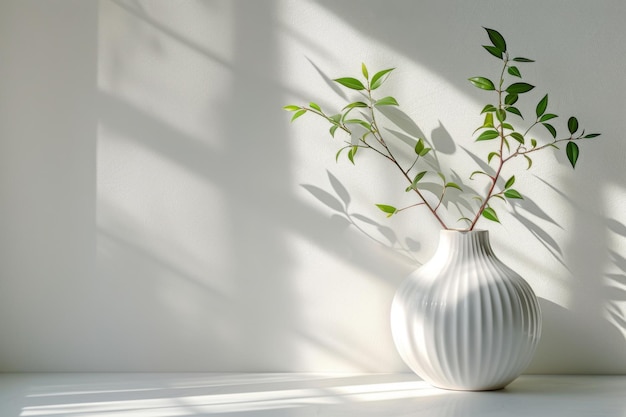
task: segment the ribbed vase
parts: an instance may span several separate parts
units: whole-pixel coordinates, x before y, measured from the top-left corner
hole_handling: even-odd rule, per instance
[[[406,278],[399,287],[392,304],[391,324],[394,341],[401,357],[414,372],[434,386],[454,390],[493,390],[503,388],[521,374],[531,361],[541,334],[541,314],[537,298],[528,283],[520,276],[501,262],[494,254],[490,246],[488,231],[462,231],[442,230],[439,245],[432,259]]]

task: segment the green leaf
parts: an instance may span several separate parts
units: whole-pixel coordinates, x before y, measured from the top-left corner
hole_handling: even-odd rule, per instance
[[[514,130],[514,128],[511,124],[507,123],[502,123],[502,128],[505,129],[510,130]]]
[[[566,149],[566,153],[569,160],[574,169],[579,155],[579,149],[578,145],[574,142],[570,140],[567,144]]]
[[[522,77],[520,72],[518,68],[515,66],[510,66],[507,71],[510,75],[515,76],[520,78]]]
[[[339,126],[338,125],[335,125],[331,126],[329,131],[332,137],[334,137],[335,133]]]
[[[376,205],[379,209],[385,213],[387,213],[387,217],[389,217],[396,213],[397,211],[398,210],[394,207],[389,205],[380,204],[376,204]]]
[[[320,112],[322,112],[322,111],[319,105],[313,102],[311,102],[310,101],[309,106],[312,108]]]
[[[487,28],[483,28],[486,30],[491,41],[495,47],[504,52],[506,52],[506,43],[503,37],[500,33],[495,30]]]
[[[544,114],[539,118],[539,122],[544,122],[551,119],[559,117],[557,115],[553,114]]]
[[[349,120],[345,120],[344,123],[349,124],[358,124],[371,131],[371,125],[367,122],[363,120],[357,119],[347,119]]]
[[[497,109],[496,112],[496,118],[501,122],[503,122],[506,118],[506,111],[503,109]]]
[[[461,187],[457,184],[453,182],[449,182],[445,184],[446,189],[447,188],[455,188],[461,191],[463,191]]]
[[[348,148],[350,148],[350,146],[345,146],[341,148],[340,148],[336,154],[336,162],[338,162],[339,157],[342,152],[343,151]]]
[[[535,62],[534,60],[526,58],[521,57],[520,57],[513,58],[513,61],[518,62]]]
[[[497,152],[491,152],[490,154],[489,152],[488,158],[488,162],[489,164],[491,160],[494,156],[498,156],[501,155]]]
[[[299,117],[306,113],[306,110],[302,109],[296,112],[295,112],[291,119],[291,123]]]
[[[496,107],[490,104],[487,104],[482,110],[480,114],[482,114],[488,112],[494,112],[498,109]]]
[[[354,166],[354,157],[358,150],[358,146],[354,145],[354,147],[353,145],[348,153],[348,158],[352,163]]]
[[[545,112],[547,107],[548,101],[548,94],[546,94],[538,103],[536,108],[536,112],[537,118],[540,118]]]
[[[419,155],[424,149],[425,147],[423,139],[420,138],[417,142],[414,148],[415,152],[415,153]]]
[[[380,98],[382,99],[376,101],[375,105],[378,106],[382,106],[393,105],[397,106],[399,105],[395,98],[388,96],[389,97]]]
[[[377,72],[372,78],[370,84],[370,89],[373,90],[377,89],[386,79],[385,75],[389,74],[389,73],[395,69],[396,68],[389,68],[391,69],[387,69]]]
[[[356,90],[363,90],[366,88],[365,87],[362,83],[362,82],[355,78],[349,77],[343,77],[345,78],[340,78],[333,80],[336,82],[348,88]]]
[[[574,117],[570,117],[568,120],[568,129],[571,134],[574,134],[578,129],[578,122],[576,118]]]
[[[500,59],[502,59],[503,51],[498,48],[494,46],[488,45],[483,45],[483,49],[484,48],[491,54],[496,57]]]
[[[411,188],[417,188],[416,186],[419,181],[424,177],[427,172],[428,171],[422,171],[415,176],[412,182],[412,184]]]
[[[583,137],[586,139],[588,139],[597,137],[601,135],[602,134],[594,133],[592,134],[588,134]]]
[[[432,149],[433,148],[425,148],[418,154],[422,157],[428,154]]]
[[[471,172],[473,173],[468,177],[471,179],[473,179],[473,176],[476,174],[480,174],[485,175],[489,177],[489,176],[486,172],[478,170],[478,171]]]
[[[492,221],[500,223],[498,222],[500,222],[495,211],[491,208],[489,207],[487,207],[483,210],[482,215],[482,216]]]
[[[512,189],[509,189],[504,192],[504,196],[510,199],[523,199],[523,198],[520,193],[516,190]]]
[[[350,109],[355,108],[359,108],[368,107],[368,105],[367,104],[363,102],[358,101],[349,104],[345,106],[342,110]]]
[[[512,94],[520,94],[525,93],[533,89],[535,87],[534,86],[527,83],[523,83],[521,82],[519,83],[514,83],[510,85],[506,88],[506,92]]]
[[[526,159],[528,163],[527,170],[531,168],[532,167],[532,163],[533,163],[531,158],[526,155],[523,156],[526,158]]]
[[[287,105],[283,107],[284,110],[289,111],[297,111],[301,109],[301,107],[300,106],[292,105]]]
[[[535,148],[537,145],[537,140],[535,139],[531,139],[531,144],[532,148]]]
[[[518,108],[511,106],[510,106],[506,108],[506,111],[511,112],[509,113],[515,114],[523,119],[523,116]]]
[[[513,138],[521,144],[523,145],[525,142],[524,136],[518,132],[511,132],[510,135]]]
[[[494,86],[493,82],[486,78],[482,77],[473,77],[468,80],[475,86],[481,89],[486,90],[495,90],[495,86]]]
[[[493,113],[487,113],[485,116],[484,122],[482,128],[494,127],[493,117]]]
[[[363,62],[362,64],[362,73],[366,80],[369,78],[368,73],[368,71],[365,64]]]
[[[507,105],[513,105],[518,100],[519,96],[516,94],[507,94],[507,96],[505,98],[504,103]]]
[[[341,114],[337,114],[329,117],[329,120],[334,123],[337,124],[339,124],[341,120],[342,116]]]
[[[479,136],[476,140],[477,141],[491,140],[496,138],[500,135],[499,134],[496,130],[486,130],[480,135]]]
[[[503,188],[507,189],[511,187],[515,182],[515,177],[514,175],[510,177],[505,184],[505,187]]]
[[[445,184],[446,182],[446,178],[444,174],[440,172],[437,172],[438,176],[441,178],[443,183]]]
[[[550,124],[546,123],[542,123],[545,128],[550,132],[554,139],[557,135],[556,129]]]

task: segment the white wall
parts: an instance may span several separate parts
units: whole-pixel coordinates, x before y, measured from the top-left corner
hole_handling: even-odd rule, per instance
[[[418,209],[387,220],[372,204],[409,202],[397,175],[365,154],[355,165],[333,159],[340,141],[330,139],[323,124],[306,117],[291,125],[282,105],[315,100],[324,107],[338,108],[343,101],[324,79],[358,74],[362,60],[373,69],[397,67],[385,90],[397,98],[420,132],[436,146],[443,163],[464,178],[476,168],[468,151],[481,156],[487,151],[470,138],[488,95],[470,86],[466,78],[477,75],[496,77],[498,62],[479,47],[487,41],[482,25],[500,30],[512,50],[538,61],[523,68],[528,81],[538,86],[529,96],[528,114],[545,91],[549,93],[551,110],[563,116],[576,115],[588,129],[604,133],[596,142],[584,144],[576,171],[569,169],[564,155],[547,153],[535,160],[533,171],[519,173],[516,187],[527,199],[499,209],[502,225],[481,223],[490,230],[496,254],[533,284],[544,309],[544,336],[529,372],[626,373],[626,194],[624,120],[626,85],[623,75],[626,7],[621,0],[587,1],[282,1],[11,1],[0,3],[0,199],[0,371],[406,371],[394,350],[389,333],[388,311],[396,284],[431,254],[437,242],[437,225]]]

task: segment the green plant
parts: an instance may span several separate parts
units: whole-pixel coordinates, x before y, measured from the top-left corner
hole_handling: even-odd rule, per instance
[[[598,133],[586,134],[579,126],[577,118],[571,116],[567,122],[568,134],[560,138],[551,120],[559,116],[548,112],[548,94],[536,104],[534,119],[526,129],[519,129],[508,121],[509,116],[524,119],[523,114],[516,105],[520,96],[534,89],[533,85],[521,81],[522,75],[518,65],[535,62],[525,57],[510,57],[504,37],[496,30],[484,28],[492,44],[483,46],[488,53],[502,62],[499,79],[495,83],[488,78],[479,76],[468,79],[478,89],[493,92],[497,101],[484,107],[480,114],[484,116],[483,123],[474,132],[477,141],[490,141],[494,143],[494,149],[486,155],[486,164],[494,171],[476,170],[469,175],[470,180],[480,176],[487,178],[488,184],[484,195],[475,195],[476,206],[470,215],[464,215],[458,220],[467,222],[466,230],[473,230],[481,217],[499,223],[498,215],[491,204],[494,199],[523,199],[522,195],[513,187],[515,180],[514,174],[503,182],[503,167],[517,157],[525,158],[529,170],[532,165],[531,154],[550,148],[559,149],[559,145],[565,144],[565,154],[574,169],[581,150],[576,142],[597,137]],[[360,93],[361,99],[347,104],[340,113],[328,115],[317,103],[310,102],[308,106],[286,105],[284,109],[293,113],[291,120],[295,120],[305,114],[310,113],[325,119],[330,123],[330,133],[334,138],[338,129],[350,135],[351,140],[345,142],[336,155],[336,160],[345,151],[350,162],[354,164],[357,152],[372,151],[389,161],[402,175],[408,183],[407,192],[415,192],[419,201],[415,204],[401,208],[385,204],[376,204],[388,217],[412,207],[425,206],[444,229],[450,229],[440,215],[439,211],[449,189],[463,189],[457,183],[448,181],[440,170],[423,169],[423,161],[433,148],[422,137],[415,141],[412,163],[402,164],[389,146],[377,119],[381,109],[387,106],[400,106],[395,98],[388,96],[376,99],[373,94],[384,83],[394,68],[383,69],[370,76],[367,66],[363,63],[361,69],[363,80],[351,77],[338,78],[334,81],[349,89]],[[437,174],[441,182],[440,192],[434,202],[425,198],[425,192],[420,181],[427,175]],[[553,138],[550,142],[540,144],[530,133],[538,126],[545,128]]]

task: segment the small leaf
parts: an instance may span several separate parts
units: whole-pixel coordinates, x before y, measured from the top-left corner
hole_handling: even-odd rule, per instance
[[[500,222],[495,211],[491,208],[489,207],[487,207],[483,210],[482,215],[482,216],[492,221],[500,223],[498,222]]]
[[[368,73],[368,71],[365,64],[363,62],[362,64],[362,73],[366,80],[369,78]]]
[[[507,189],[511,187],[515,182],[515,177],[514,175],[510,177],[505,184],[505,187],[503,188]]]
[[[446,178],[444,174],[440,172],[437,173],[440,178],[441,178],[443,183],[445,184],[446,182]]]
[[[446,189],[447,188],[455,188],[461,191],[463,191],[461,187],[457,184],[453,182],[449,182],[445,184]]]
[[[489,164],[491,160],[494,156],[498,156],[498,158],[500,154],[497,152],[491,152],[492,153],[489,153],[488,158],[488,162]]]
[[[412,188],[416,188],[416,184],[424,177],[427,172],[428,171],[422,171],[416,175],[412,182]]]
[[[480,174],[485,175],[491,178],[488,174],[483,171],[478,170],[478,171],[471,172],[473,173],[468,177],[471,179],[473,179],[473,176],[476,174]]]
[[[417,142],[414,149],[416,154],[418,154],[418,155],[423,151],[425,147],[423,139],[420,138]]]
[[[550,132],[554,139],[557,135],[556,129],[550,124],[546,123],[542,123],[545,128]]]
[[[376,101],[375,105],[378,106],[382,106],[393,105],[397,106],[399,105],[395,98],[388,96]]]
[[[362,126],[368,130],[371,131],[371,125],[367,122],[363,120],[359,119],[347,119],[349,120],[345,120],[344,123],[349,124],[358,124]]]
[[[570,117],[568,120],[568,129],[571,134],[574,134],[578,129],[578,122],[576,118],[574,117]]]
[[[523,116],[518,108],[511,106],[510,106],[506,108],[506,111],[511,112],[509,113],[515,114],[523,119]]]
[[[495,90],[495,86],[494,86],[493,82],[486,78],[482,77],[473,77],[468,80],[475,86],[481,89],[486,90]]]
[[[480,114],[482,114],[488,112],[494,112],[498,109],[496,107],[490,104],[487,104],[482,110]]]
[[[358,146],[354,145],[354,147],[353,145],[348,153],[348,158],[353,165],[355,164],[354,159],[354,157],[358,150]]]
[[[534,60],[526,58],[521,57],[520,57],[513,58],[513,61],[518,62],[535,62]]]
[[[579,148],[577,144],[572,141],[568,141],[566,148],[566,153],[569,160],[574,169],[579,155]]]
[[[331,126],[330,130],[329,130],[332,137],[334,137],[335,133],[339,126],[338,125],[334,125],[332,126]]]
[[[336,82],[348,88],[356,90],[363,90],[366,88],[365,87],[362,83],[362,82],[355,78],[347,77],[343,77],[345,78],[340,78],[333,80]]]
[[[484,28],[487,32],[490,39],[495,47],[504,52],[506,52],[506,43],[503,37],[500,33],[495,30],[487,28]]]
[[[536,108],[536,112],[537,118],[540,118],[545,112],[547,107],[548,101],[548,94],[546,94],[538,103]]]
[[[504,196],[510,199],[523,199],[523,198],[520,193],[516,190],[512,189],[509,189],[504,192]]]
[[[525,93],[533,89],[534,87],[533,85],[526,83],[513,83],[507,87],[506,92],[512,94],[520,94]]]
[[[511,132],[510,135],[513,138],[521,144],[523,145],[525,142],[524,136],[518,132]]]
[[[355,108],[359,108],[368,107],[368,105],[367,104],[363,102],[358,101],[349,104],[345,106],[342,110],[350,109]]]
[[[295,112],[291,119],[291,123],[299,117],[306,113],[306,110],[302,109],[296,112]]]
[[[535,148],[537,145],[537,140],[535,139],[531,139],[531,144],[532,148]]]
[[[503,122],[506,118],[506,111],[503,109],[497,109],[496,114],[496,118],[501,122]]]
[[[350,146],[345,146],[341,148],[340,148],[336,154],[336,162],[338,162],[339,157],[343,150],[348,149],[346,148],[350,148]]]
[[[496,57],[500,59],[502,59],[503,51],[498,48],[494,46],[488,45],[483,45],[483,49],[484,48],[491,54]]]
[[[387,217],[389,217],[396,213],[397,211],[398,210],[394,207],[389,205],[380,204],[376,204],[376,205],[379,209],[385,213],[387,213]]]
[[[557,115],[553,114],[544,114],[540,117],[539,122],[544,122],[551,119],[559,117]]]
[[[518,99],[520,97],[516,94],[507,94],[504,101],[506,105],[513,105]]]
[[[309,106],[314,109],[320,112],[322,112],[322,111],[319,105],[313,102],[312,102],[308,104],[310,105]]]
[[[531,168],[532,166],[532,159],[526,155],[523,156],[526,158],[526,159],[528,163],[527,170]]]
[[[377,89],[386,79],[385,75],[389,74],[389,73],[395,69],[396,68],[389,68],[391,69],[387,69],[377,72],[372,78],[370,84],[370,89],[373,90]]]
[[[496,138],[500,135],[499,134],[496,130],[486,130],[480,135],[479,136],[476,140],[477,141],[491,140]]]
[[[502,128],[505,129],[510,130],[514,130],[514,128],[511,124],[507,123],[502,123]]]
[[[485,128],[492,127],[493,129],[494,125],[493,118],[493,113],[487,113],[485,116],[484,122],[482,127]]]
[[[283,107],[284,110],[289,111],[297,111],[301,109],[301,107],[300,106],[292,105],[287,105]]]
[[[520,78],[522,77],[520,72],[518,68],[515,66],[510,66],[507,71],[510,75],[515,76]]]
[[[338,124],[340,123],[342,116],[340,114],[336,114],[329,117],[330,120],[335,123]]]
[[[425,148],[418,154],[422,157],[428,154],[432,149],[433,148]]]
[[[597,137],[601,135],[602,134],[594,133],[592,134],[588,134],[583,137],[586,139],[588,139]]]

